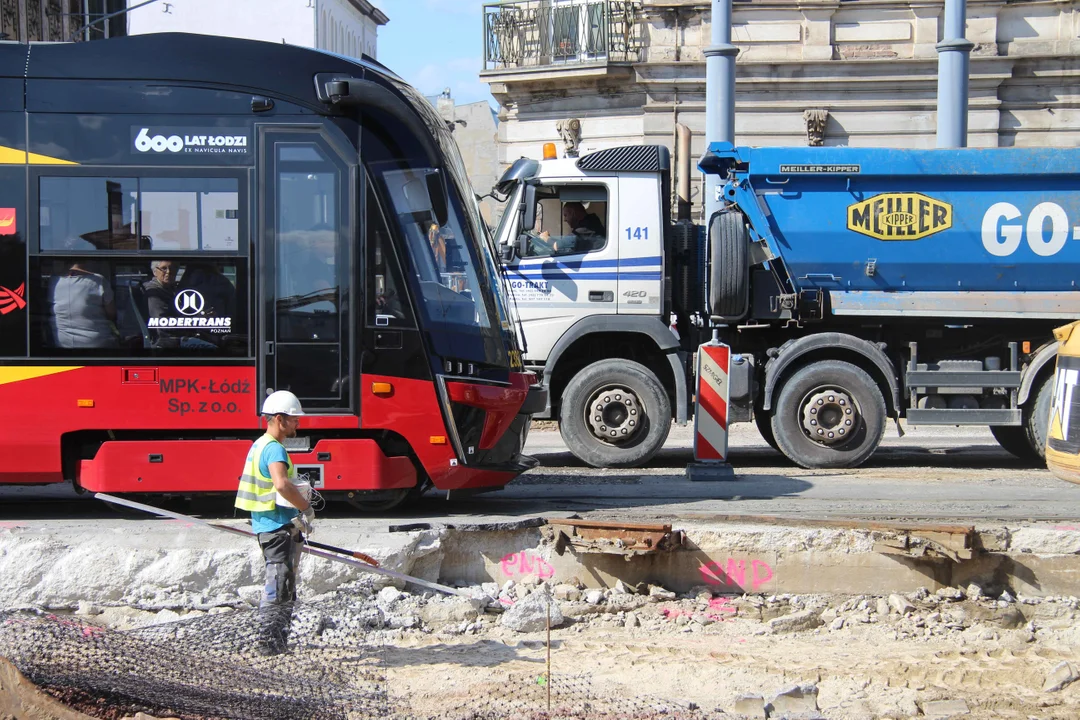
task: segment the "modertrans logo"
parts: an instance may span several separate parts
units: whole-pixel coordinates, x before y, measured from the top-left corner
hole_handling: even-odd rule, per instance
[[[182,290],[176,295],[173,304],[180,317],[163,317],[149,318],[147,322],[148,328],[164,328],[182,330],[204,330],[208,329],[212,332],[231,332],[231,317],[205,316],[206,304],[205,297],[198,291],[190,288]]]
[[[246,155],[249,151],[248,135],[245,130],[213,128],[151,128],[135,126],[131,128],[134,152],[142,154],[235,154]]]
[[[952,227],[952,205],[919,193],[884,193],[851,205],[847,209],[847,229],[877,239],[887,241],[910,241],[924,238]]]

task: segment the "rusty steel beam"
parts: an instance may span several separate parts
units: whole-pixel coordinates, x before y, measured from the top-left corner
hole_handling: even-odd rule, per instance
[[[547,522],[556,532],[556,551],[561,555],[569,545],[579,552],[590,553],[632,555],[653,553],[663,550],[672,550],[682,546],[684,537],[682,531],[672,531],[670,524],[650,524],[584,520],[551,519]]]

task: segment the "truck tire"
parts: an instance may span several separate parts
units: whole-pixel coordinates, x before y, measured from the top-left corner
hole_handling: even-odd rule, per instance
[[[1054,376],[1050,373],[1039,386],[1037,393],[1030,398],[1023,411],[1024,427],[1030,450],[1034,458],[1040,461],[1045,461],[1045,450],[1049,424],[1051,403],[1054,383]]]
[[[1036,461],[1040,458],[1033,450],[1028,438],[1027,427],[1022,426],[991,426],[990,430],[995,439],[1004,450],[1025,461]]]
[[[786,379],[780,387],[772,419],[772,430],[780,450],[792,461],[804,468],[849,468],[859,466],[872,455],[882,441],[887,415],[885,402],[876,383],[864,370],[852,364],[836,360],[826,360],[807,365]]]
[[[559,423],[561,437],[575,456],[593,468],[630,468],[643,466],[660,450],[668,436],[672,418],[669,398],[661,382],[650,369],[633,361],[610,359],[596,362],[586,367],[571,380],[564,390],[560,406]]]
[[[743,215],[737,212],[717,212],[711,219],[709,232],[711,257],[709,310],[711,316],[726,322],[737,322],[745,317],[749,308],[749,238]]]

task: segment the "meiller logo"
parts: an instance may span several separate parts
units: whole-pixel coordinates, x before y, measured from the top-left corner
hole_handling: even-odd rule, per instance
[[[132,128],[134,150],[140,153],[160,153],[246,154],[248,150],[248,136],[235,130],[155,128]]]

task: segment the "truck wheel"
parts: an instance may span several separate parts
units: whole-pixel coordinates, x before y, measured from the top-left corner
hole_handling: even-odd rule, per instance
[[[711,261],[710,314],[727,322],[735,322],[744,318],[748,311],[749,299],[749,239],[744,218],[740,212],[715,212],[710,222],[709,235],[711,243]]]
[[[1040,458],[1034,451],[1028,439],[1026,426],[991,426],[990,430],[995,439],[1004,450],[1023,460],[1030,461],[1036,461]]]
[[[793,461],[804,468],[856,468],[872,455],[881,442],[886,422],[886,406],[878,386],[865,371],[847,362],[830,360],[813,363],[796,372],[780,386],[772,421],[772,430],[780,450]]]
[[[611,359],[595,362],[578,373],[565,388],[560,406],[559,425],[561,437],[574,455],[592,467],[603,468],[624,468],[639,467],[649,461],[663,445],[668,435],[672,418],[669,399],[663,385],[652,371],[637,362]]]
[[[775,450],[779,450],[772,427],[772,415],[767,411],[755,407],[753,414],[755,424],[760,434],[767,444]]]
[[[1051,401],[1053,392],[1054,376],[1051,374],[1045,378],[1034,397],[1030,398],[1023,411],[1024,426],[1026,436],[1033,459],[1044,460],[1046,441],[1048,433]]]

